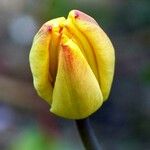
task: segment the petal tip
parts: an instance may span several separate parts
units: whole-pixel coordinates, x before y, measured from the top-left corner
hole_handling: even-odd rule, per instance
[[[52,26],[50,24],[48,27],[47,25],[47,30],[50,32],[52,32]]]
[[[80,11],[76,10],[74,10],[74,17],[77,18],[80,16]]]
[[[98,25],[96,21],[90,16],[81,11],[77,10],[72,10],[69,14],[70,16],[76,19],[78,19],[84,21],[85,21]]]

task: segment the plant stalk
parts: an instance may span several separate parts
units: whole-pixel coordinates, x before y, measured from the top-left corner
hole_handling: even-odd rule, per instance
[[[96,137],[90,124],[89,118],[85,118],[85,119],[76,120],[76,123],[78,131],[80,135],[82,141],[86,150],[102,150],[102,149],[99,144]]]

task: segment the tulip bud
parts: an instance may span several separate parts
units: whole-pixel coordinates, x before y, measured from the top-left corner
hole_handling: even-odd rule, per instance
[[[114,50],[110,40],[105,33],[99,26],[95,20],[91,17],[80,11],[76,10],[72,10],[69,14],[67,19],[62,17],[46,22],[41,28],[34,38],[32,47],[30,53],[30,63],[31,69],[33,76],[34,86],[36,90],[40,97],[47,101],[51,106],[50,111],[57,115],[65,118],[74,119],[81,119],[87,117],[96,111],[108,97],[113,79],[115,58],[114,54]]]

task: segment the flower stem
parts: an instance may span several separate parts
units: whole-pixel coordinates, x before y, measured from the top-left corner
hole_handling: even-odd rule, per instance
[[[94,133],[89,121],[89,118],[85,118],[85,119],[76,120],[76,122],[77,128],[83,143],[86,150],[102,150],[100,146]]]

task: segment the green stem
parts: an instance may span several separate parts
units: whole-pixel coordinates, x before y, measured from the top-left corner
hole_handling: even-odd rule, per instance
[[[76,121],[77,128],[78,130],[83,143],[86,150],[102,150],[99,144],[95,135],[91,126],[88,118],[83,119],[77,120]]]

